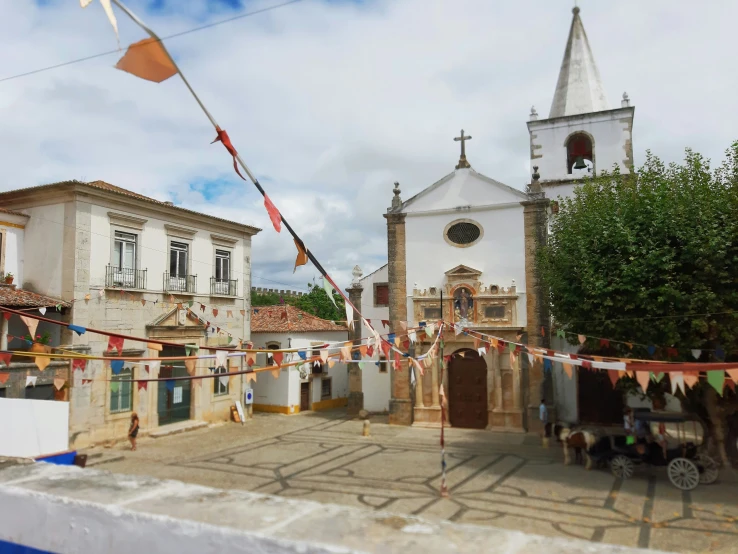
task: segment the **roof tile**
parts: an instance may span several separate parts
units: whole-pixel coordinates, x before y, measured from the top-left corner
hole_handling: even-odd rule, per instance
[[[252,307],[251,328],[251,333],[302,333],[316,331],[347,331],[346,326],[337,324],[333,322],[319,318],[290,305],[281,305],[277,306]]]
[[[59,305],[67,308],[71,305],[69,302],[54,298],[42,295],[29,291],[2,284],[0,284],[0,307],[4,306],[9,308],[24,307],[49,307]]]

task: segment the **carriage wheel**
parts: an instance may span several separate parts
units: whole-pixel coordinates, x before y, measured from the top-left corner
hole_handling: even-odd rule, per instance
[[[712,484],[717,480],[719,473],[719,466],[717,462],[709,456],[705,454],[699,454],[695,460],[698,466],[702,468],[699,479],[700,484]]]
[[[697,466],[691,461],[685,458],[678,457],[672,460],[668,465],[667,470],[668,476],[673,485],[682,490],[692,490],[700,483],[700,475]]]
[[[632,460],[626,456],[619,454],[612,458],[610,462],[610,468],[614,476],[621,479],[626,479],[631,477],[634,472],[634,464]]]

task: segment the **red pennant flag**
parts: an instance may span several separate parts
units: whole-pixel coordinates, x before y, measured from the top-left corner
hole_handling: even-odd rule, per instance
[[[280,320],[287,320],[288,316],[287,311],[285,310],[283,310],[280,315]]]
[[[4,363],[6,366],[10,366],[10,361],[12,357],[12,354],[8,352],[2,352],[4,353],[0,353],[0,362]]]
[[[238,154],[236,150],[233,146],[229,137],[226,131],[218,127],[216,130],[217,134],[216,139],[210,143],[212,144],[219,141],[223,143],[224,146],[232,157],[234,169],[239,176],[244,180],[246,180],[240,172],[238,168],[236,157]]]
[[[264,204],[267,211],[270,219],[275,229],[278,233],[281,232],[281,217],[280,213],[276,207],[272,202],[266,193],[264,195]]]
[[[382,325],[386,328],[390,328],[389,327],[390,322],[387,320],[381,320]]]
[[[607,339],[600,339],[599,344],[600,342],[600,346],[605,347],[609,347],[610,343],[611,342]]]
[[[499,340],[497,346],[498,351],[500,355],[504,354],[504,352],[506,348],[506,342],[502,340]]]
[[[591,370],[592,368],[592,364],[590,361],[584,360],[582,362],[582,367],[585,369]]]
[[[3,312],[3,316],[5,320],[9,320],[11,318],[12,314],[8,312]]]
[[[736,386],[735,382],[731,379],[725,379],[724,383],[725,387],[730,389],[734,392],[736,392]]]
[[[202,312],[204,313],[206,309],[206,305],[202,304],[200,304],[201,309],[201,313]]]
[[[405,339],[407,340],[403,341],[402,345],[405,350],[408,350],[410,346],[410,342],[409,339]]]
[[[612,384],[612,385],[614,389],[620,377],[621,373],[620,371],[616,370],[606,370],[608,371],[608,375]]]
[[[111,336],[109,339],[107,351],[110,352],[117,351],[118,355],[122,354],[124,341],[124,337],[115,337]]]
[[[394,363],[394,369],[397,371],[401,371],[401,365],[400,356],[399,352],[395,352]]]
[[[77,370],[81,371],[85,371],[87,361],[84,359],[73,359],[72,362],[72,369],[73,371]]]
[[[92,380],[90,379],[83,379],[82,381],[82,385],[86,385],[92,382]]]
[[[374,352],[374,345],[368,345],[366,350],[366,354],[368,357],[372,357]]]
[[[678,354],[678,350],[677,349],[672,347],[668,347],[667,349],[666,347],[666,353],[667,357],[671,358],[675,358]]]
[[[138,390],[147,390],[148,381],[139,381],[138,384]]]
[[[281,365],[284,356],[283,352],[275,352],[272,354],[272,358],[274,361],[274,365]]]
[[[386,341],[382,340],[381,343],[381,348],[386,358],[390,358],[391,345]]]
[[[1,384],[5,384],[8,380],[10,376],[10,374],[8,373],[0,373],[0,382]],[[728,382],[732,383],[732,381],[730,381]]]

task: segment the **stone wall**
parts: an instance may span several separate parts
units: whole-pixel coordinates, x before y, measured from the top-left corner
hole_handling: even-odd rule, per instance
[[[451,552],[506,554],[542,553],[551,554],[634,554],[646,551],[607,544],[545,537],[497,528],[429,521],[414,517],[232,490],[224,491],[172,481],[161,481],[142,476],[122,475],[75,467],[39,463],[11,467],[0,471],[0,550],[14,551],[18,544],[45,552],[73,553],[88,552],[113,554],[135,552],[170,552],[201,554],[239,552],[321,554],[371,552],[421,552],[425,554],[445,554]]]

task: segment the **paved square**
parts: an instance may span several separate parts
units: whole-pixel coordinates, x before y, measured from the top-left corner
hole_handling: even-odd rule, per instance
[[[681,492],[670,483],[663,469],[638,468],[634,478],[619,482],[606,470],[585,471],[582,466],[564,466],[560,448],[542,449],[536,436],[455,429],[447,430],[447,448],[449,499],[439,498],[440,468],[439,431],[386,425],[382,418],[372,418],[371,438],[361,437],[362,421],[344,419],[342,412],[304,413],[293,416],[258,414],[247,425],[230,424],[157,439],[142,439],[136,452],[114,449],[125,458],[100,465],[99,469],[173,479],[226,489],[234,488],[422,516],[428,518],[501,527],[552,536],[567,536],[595,541],[681,552],[738,553],[738,483],[726,475],[710,486],[701,486],[690,492]]]

